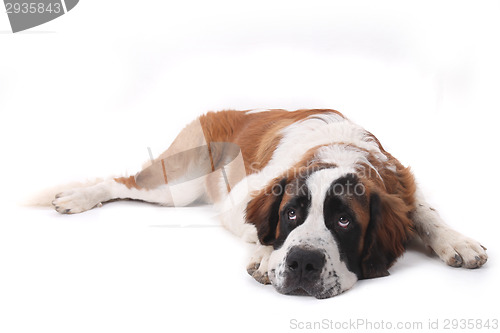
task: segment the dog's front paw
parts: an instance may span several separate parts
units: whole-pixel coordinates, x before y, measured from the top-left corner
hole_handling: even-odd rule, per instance
[[[453,230],[448,230],[440,237],[431,246],[438,256],[449,265],[455,267],[478,268],[485,264],[488,258],[485,247],[478,242],[459,233]]]
[[[271,284],[268,276],[268,263],[270,255],[273,250],[272,246],[267,246],[257,245],[256,251],[254,253],[247,268],[247,272],[258,282],[264,284]]]
[[[96,199],[96,196],[89,193],[88,189],[76,189],[57,194],[55,198],[52,203],[56,211],[62,214],[71,214],[83,212],[91,209],[97,206],[101,205],[100,201]]]

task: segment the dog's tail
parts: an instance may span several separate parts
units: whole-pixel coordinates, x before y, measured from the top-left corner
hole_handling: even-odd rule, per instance
[[[22,200],[20,203],[21,206],[30,207],[48,207],[52,206],[52,202],[57,194],[66,191],[73,189],[78,188],[86,187],[94,185],[103,181],[103,179],[99,178],[95,179],[82,182],[73,182],[61,185],[54,186],[40,191]]]

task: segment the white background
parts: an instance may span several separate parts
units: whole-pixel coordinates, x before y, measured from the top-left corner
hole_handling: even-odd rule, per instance
[[[290,320],[305,322],[327,319],[340,322],[361,319],[377,322],[418,321],[426,328],[429,320],[462,319],[499,319],[498,251],[498,129],[500,60],[500,1],[163,1],[85,0],[61,18],[22,33],[12,34],[6,14],[0,13],[0,141],[2,156],[0,239],[0,332],[170,332],[193,331],[248,332],[293,331]],[[208,110],[266,108],[314,108],[335,108],[373,132],[390,152],[411,167],[432,201],[451,226],[484,243],[491,258],[483,269],[471,270],[449,268],[423,249],[410,249],[390,271],[390,277],[363,281],[341,296],[321,301],[308,297],[284,296],[252,280],[245,270],[250,248],[217,225],[216,214],[210,207],[168,209],[137,202],[113,203],[81,215],[61,216],[52,210],[20,207],[15,203],[47,186],[88,178],[132,174],[148,159],[148,148],[159,155],[188,121]]]

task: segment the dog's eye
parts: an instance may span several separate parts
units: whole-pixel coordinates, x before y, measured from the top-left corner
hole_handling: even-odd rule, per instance
[[[293,208],[289,208],[291,209],[288,209],[286,215],[288,219],[293,221],[297,219],[296,212]]]
[[[349,226],[350,222],[349,218],[345,216],[341,216],[338,220],[338,225],[343,228],[347,228]]]

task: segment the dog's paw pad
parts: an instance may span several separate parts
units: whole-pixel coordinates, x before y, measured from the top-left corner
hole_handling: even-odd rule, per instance
[[[267,271],[263,272],[256,270],[252,275],[253,278],[258,282],[262,284],[270,284],[270,282]]]
[[[452,267],[462,267],[470,269],[482,267],[487,261],[486,248],[476,241],[457,233],[451,233],[444,237],[440,240],[439,244],[435,246],[438,250],[436,252],[442,260]]]
[[[260,263],[250,263],[247,267],[247,271],[249,275],[253,276],[254,272],[255,272],[259,269]]]
[[[457,252],[461,257],[463,261],[462,267],[473,269],[474,268],[478,268],[485,264],[487,260],[487,256],[486,252],[482,246],[477,242],[471,239],[465,238],[458,243],[453,246]]]
[[[271,284],[268,276],[268,265],[269,257],[272,251],[272,247],[268,246],[258,246],[251,259],[250,263],[247,267],[248,274],[252,276],[257,282],[264,284]]]
[[[463,260],[461,256],[458,254],[456,252],[454,256],[449,258],[447,262],[448,265],[454,267],[461,267],[463,264]]]
[[[97,202],[82,189],[76,190],[64,192],[57,194],[52,202],[52,204],[57,212],[64,214],[73,214],[83,212],[88,210],[100,204],[100,202]]]

